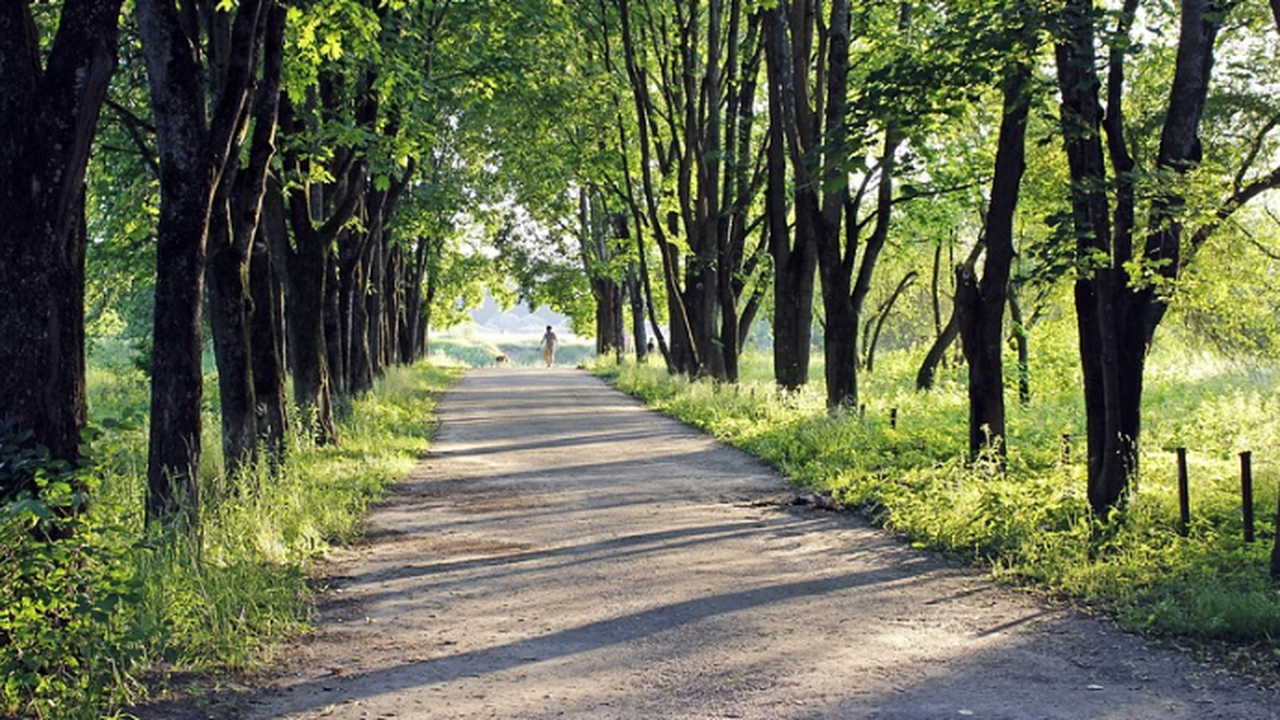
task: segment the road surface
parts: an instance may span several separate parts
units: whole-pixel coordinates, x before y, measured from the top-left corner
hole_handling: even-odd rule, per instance
[[[183,709],[169,708],[162,717],[300,720],[305,718],[546,719],[744,718],[766,720],[834,718],[929,719],[1278,718],[1277,697],[1190,658],[1117,631],[1112,625],[997,586],[977,572],[918,551],[851,515],[791,505],[795,493],[771,468],[646,409],[586,373],[568,369],[499,368],[471,372],[439,402],[440,430],[431,454],[370,517],[366,543],[337,554],[317,636],[290,649],[279,675],[265,687]]]

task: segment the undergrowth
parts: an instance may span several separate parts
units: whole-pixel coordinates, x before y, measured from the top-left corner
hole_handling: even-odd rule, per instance
[[[1074,368],[1063,358],[1044,359],[1062,366],[1042,374],[1031,402],[1021,406],[1012,392],[1008,398],[1008,462],[1004,467],[990,459],[966,462],[967,410],[962,367],[945,373],[935,390],[918,394],[912,382],[918,358],[901,352],[880,358],[874,375],[861,377],[865,409],[828,412],[820,381],[794,394],[776,390],[766,357],[747,356],[741,383],[727,384],[669,376],[662,367],[602,364],[596,371],[657,408],[766,460],[802,487],[824,491],[915,543],[989,566],[998,579],[1040,587],[1060,597],[1107,610],[1127,628],[1163,636],[1247,648],[1252,661],[1280,665],[1280,596],[1267,573],[1276,516],[1277,458],[1262,454],[1280,446],[1280,376],[1211,359],[1154,356],[1147,378],[1141,477],[1125,509],[1103,523],[1089,512],[1085,491],[1083,412]],[[1255,449],[1257,543],[1242,541],[1238,452]],[[1191,460],[1192,525],[1188,537],[1179,536],[1173,448],[1187,446]]]
[[[120,709],[157,691],[155,670],[249,673],[271,659],[271,647],[308,629],[311,618],[307,565],[330,545],[352,539],[365,508],[424,454],[434,428],[431,419],[435,396],[457,377],[454,371],[427,365],[391,369],[373,392],[352,402],[340,422],[341,445],[319,447],[294,431],[285,462],[274,470],[263,465],[249,476],[227,481],[213,462],[201,464],[201,518],[196,532],[168,534],[147,528],[142,515],[146,460],[146,381],[139,371],[120,366],[90,370],[92,429],[88,437],[89,467],[73,472],[25,445],[20,434],[0,432],[0,473],[19,460],[35,468],[40,488],[0,507],[0,678],[0,718],[82,720],[119,715]],[[205,444],[207,456],[217,456],[216,418],[207,418]]]

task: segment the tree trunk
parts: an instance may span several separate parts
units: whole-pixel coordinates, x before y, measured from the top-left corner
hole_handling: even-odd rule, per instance
[[[210,238],[206,280],[208,284],[209,322],[212,332],[218,375],[224,465],[228,478],[237,477],[245,466],[251,466],[256,456],[257,436],[257,404],[254,392],[252,360],[248,248],[242,249],[232,236],[228,199],[220,195],[210,221]]]
[[[636,268],[634,264],[628,267],[628,273],[626,285],[626,291],[630,306],[632,326],[632,334],[637,362],[642,363],[647,362],[648,348],[648,336],[645,315],[645,305],[641,285],[636,273]]]
[[[64,4],[44,69],[40,65],[38,32],[27,3],[9,2],[0,7],[0,173],[0,205],[7,212],[0,226],[0,395],[0,416],[14,420],[14,431],[31,431],[30,443],[46,447],[54,459],[80,464],[80,433],[86,422],[84,346],[84,269],[86,242],[83,184],[96,122],[116,63],[120,1],[69,0]],[[0,502],[33,487],[33,477],[0,471]]]
[[[387,364],[403,364],[401,345],[401,339],[408,331],[408,326],[405,321],[404,310],[407,279],[411,270],[407,265],[406,255],[399,245],[391,245],[387,251],[387,277],[383,286],[386,330]]]
[[[959,325],[955,307],[951,316],[931,346],[917,373],[916,380],[916,391],[926,391],[932,389],[935,381],[937,368],[940,366],[948,348],[954,343],[959,333]]]
[[[857,371],[859,362],[858,344],[859,314],[851,299],[848,288],[848,279],[829,269],[823,270],[819,260],[826,325],[824,335],[825,378],[827,387],[827,404],[829,408],[846,407],[858,407]]]
[[[429,310],[430,300],[424,301],[424,289],[429,297],[436,279],[435,273],[429,271],[433,258],[433,241],[423,237],[418,240],[412,268],[407,268],[404,292],[404,306],[402,310],[405,326],[401,339],[400,362],[407,364],[413,362],[417,355],[417,349],[424,345],[427,329],[424,317],[421,311],[425,304]]]
[[[247,165],[241,168],[233,161],[221,177],[211,218],[206,275],[211,328],[218,371],[224,465],[228,477],[238,477],[243,466],[255,461],[259,437],[258,418],[259,403],[256,396],[253,367],[250,257],[260,218],[270,162],[275,152],[274,142],[283,58],[285,11],[281,6],[271,5],[263,41],[262,82],[254,97],[252,134]]]
[[[990,325],[995,324],[985,313],[992,309],[982,291],[987,288],[964,266],[958,268],[955,300],[957,323],[968,368],[969,426],[969,457],[976,460],[983,449],[992,449],[1004,456],[1005,419],[1003,393],[1002,338],[997,325],[994,343],[990,335]]]
[[[202,387],[200,320],[206,243],[216,169],[207,157],[211,144],[205,116],[206,91],[203,72],[192,43],[183,30],[176,7],[164,0],[139,0],[138,25],[148,69],[160,156],[161,205],[157,231],[157,266],[153,326],[150,442],[149,446],[147,519],[169,522],[181,518],[194,525],[198,511],[197,475],[201,444],[201,409]]]
[[[623,346],[622,338],[623,318],[623,301],[622,288],[613,279],[606,277],[596,277],[591,283],[593,296],[596,304],[595,319],[596,341],[596,352],[599,357],[611,353],[620,352]]]
[[[348,324],[343,312],[342,294],[344,289],[340,280],[336,253],[330,251],[326,256],[324,293],[322,307],[322,316],[324,345],[330,381],[331,392],[339,396],[348,394],[347,383],[348,378],[343,347],[344,337],[344,326]],[[342,244],[346,231],[339,234],[338,244]]]
[[[947,351],[959,336],[959,321],[957,315],[958,307],[953,300],[952,311],[946,324],[940,328],[937,335],[917,373],[916,380],[916,391],[926,391],[932,389],[935,379],[937,368],[943,364]],[[976,264],[985,248],[986,236],[980,236],[961,267],[957,268],[957,273],[963,272],[972,275]],[[937,286],[936,278],[932,285]]]
[[[278,468],[284,458],[287,423],[287,407],[283,342],[283,291],[276,271],[271,262],[267,243],[261,240],[253,245],[249,275],[251,295],[251,340],[254,392],[258,412],[257,425],[260,438],[273,469]],[[283,214],[276,216],[283,232]]]
[[[993,449],[1004,457],[1006,432],[1003,390],[1003,338],[1004,314],[1014,253],[1013,228],[1021,181],[1025,165],[1025,134],[1030,105],[1029,85],[1032,75],[1030,66],[1019,60],[1012,61],[1004,82],[1003,115],[998,140],[990,201],[986,221],[986,252],[982,280],[978,281],[965,266],[957,272],[956,308],[963,350],[969,367],[969,456],[976,459],[984,448]]]
[[[333,383],[338,376],[331,373],[326,323],[333,319],[333,306],[328,304],[337,292],[329,281],[333,250],[338,238],[358,209],[366,184],[366,165],[350,147],[339,147],[327,158],[324,173],[313,172],[320,159],[303,156],[296,146],[284,152],[284,167],[299,178],[287,191],[287,216],[293,242],[289,243],[287,237],[272,237],[272,253],[284,271],[288,348],[288,359],[293,372],[295,403],[306,418],[306,427],[318,443],[338,442],[332,402]],[[298,135],[306,128],[307,117],[294,108],[286,92],[280,99],[280,129],[285,136]],[[322,99],[335,104],[333,83],[322,76],[318,97],[312,95],[307,102],[319,103]],[[330,179],[325,183],[312,178],[319,173]],[[309,106],[308,111],[317,112],[317,107]]]
[[[220,25],[201,28],[185,22],[173,0],[139,0],[138,28],[146,63],[159,149],[161,205],[157,231],[157,270],[152,361],[151,431],[149,453],[147,516],[152,521],[194,523],[198,516],[197,474],[201,449],[202,346],[200,318],[209,225],[218,183],[230,161],[237,157],[260,44],[265,27],[264,0],[241,2],[233,17],[218,15],[208,21]],[[203,53],[202,40],[216,35],[228,42]],[[213,73],[205,65],[206,60],[216,68]]]
[[[1131,479],[1138,472],[1141,396],[1146,352],[1167,307],[1167,299],[1148,285],[1136,287],[1129,284],[1129,265],[1133,262],[1134,190],[1121,104],[1124,74],[1123,42],[1111,50],[1106,114],[1099,99],[1093,6],[1082,0],[1071,0],[1062,11],[1061,21],[1065,32],[1055,51],[1062,99],[1062,126],[1072,181],[1072,209],[1078,256],[1084,261],[1104,255],[1111,264],[1081,278],[1075,288],[1086,411],[1088,447],[1088,495],[1092,509],[1102,518],[1125,501]],[[1212,67],[1214,41],[1225,14],[1209,0],[1184,0],[1176,65],[1156,163],[1162,171],[1181,175],[1200,163],[1199,128]],[[1180,270],[1183,198],[1167,187],[1157,187],[1140,260],[1167,281],[1176,278]],[[1105,189],[1109,185],[1101,140],[1104,127],[1112,166],[1116,169],[1117,201],[1113,217]],[[1137,6],[1135,0],[1127,0],[1118,35],[1126,34]]]
[[[1011,283],[1008,297],[1012,326],[1012,336],[1015,344],[1017,356],[1019,404],[1024,405],[1029,405],[1031,399],[1029,349],[1027,322],[1022,312],[1016,285]]]
[[[366,314],[368,325],[369,367],[372,378],[382,378],[387,364],[386,339],[386,321],[383,304],[384,290],[387,284],[387,269],[385,261],[386,249],[390,235],[384,232],[376,241],[370,244],[367,260],[370,275],[369,290],[366,296]]]
[[[884,324],[900,296],[913,282],[918,275],[917,271],[913,270],[907,273],[899,283],[892,294],[879,310],[873,320],[873,329],[865,343],[865,367],[868,373],[873,372],[875,352]]]
[[[896,153],[901,140],[896,124],[889,122],[885,130],[879,166],[866,177],[878,180],[874,228],[864,242],[859,237],[864,224],[858,216],[862,194],[852,198],[845,169],[849,129],[846,123],[851,22],[848,0],[833,0],[825,23],[819,21],[817,8],[800,3],[782,4],[769,21],[770,45],[774,71],[771,81],[782,99],[783,131],[794,178],[796,233],[812,232],[822,290],[825,319],[824,347],[828,407],[857,406],[858,338],[861,312],[871,285],[871,277],[887,238],[893,203],[893,178]],[[900,30],[905,31],[910,21],[909,5],[902,4]],[[815,38],[820,40],[817,53],[812,46]],[[821,100],[813,100],[810,93],[823,96]],[[809,77],[816,67],[818,79]]]
[[[327,252],[322,244],[312,241],[298,242],[297,252],[289,257],[286,290],[286,323],[290,362],[294,388],[294,402],[303,414],[309,414],[307,424],[318,443],[330,443],[338,441],[331,400],[330,376],[326,351],[324,319],[325,312]]]
[[[348,357],[349,391],[352,396],[362,396],[373,388],[373,376],[371,354],[369,343],[369,319],[367,308],[366,286],[368,281],[367,268],[368,253],[366,257],[356,264],[350,301],[349,359]],[[367,247],[371,247],[375,243],[369,243]]]
[[[440,255],[443,251],[443,237],[431,242],[430,252],[419,264],[411,285],[416,301],[406,309],[413,316],[416,329],[410,362],[419,357],[426,357],[429,352],[429,335],[431,327],[432,310],[436,301],[440,281],[439,276],[441,268]]]
[[[792,60],[785,40],[786,26],[781,7],[766,10],[766,58],[769,77],[770,122],[767,156],[766,211],[771,253],[774,263],[774,308],[773,329],[775,382],[783,389],[795,390],[808,383],[811,353],[816,256],[809,224],[798,215],[793,242],[788,222],[785,123],[796,124],[795,90],[790,68]]]

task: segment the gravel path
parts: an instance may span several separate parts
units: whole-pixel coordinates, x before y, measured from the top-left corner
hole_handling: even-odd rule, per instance
[[[232,717],[256,720],[319,718],[574,718],[927,719],[1278,718],[1277,697],[1177,653],[1153,647],[1102,623],[994,586],[980,575],[920,552],[851,516],[791,505],[786,482],[755,460],[646,410],[582,371],[504,368],[472,371],[438,405],[442,425],[432,453],[371,517],[367,542],[334,558],[334,582],[317,636],[290,651],[288,665],[268,687],[170,717]]]

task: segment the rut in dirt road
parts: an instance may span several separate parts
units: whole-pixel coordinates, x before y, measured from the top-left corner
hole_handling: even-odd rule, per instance
[[[1041,606],[976,574],[910,548],[850,516],[788,505],[794,492],[770,468],[643,408],[578,370],[503,369],[470,372],[439,404],[441,428],[432,453],[371,517],[367,543],[340,555],[318,636],[290,652],[290,666],[271,686],[235,700],[235,716],[257,720],[317,718],[748,718],[765,720],[827,718],[1276,718],[1275,695],[1066,610]]]

